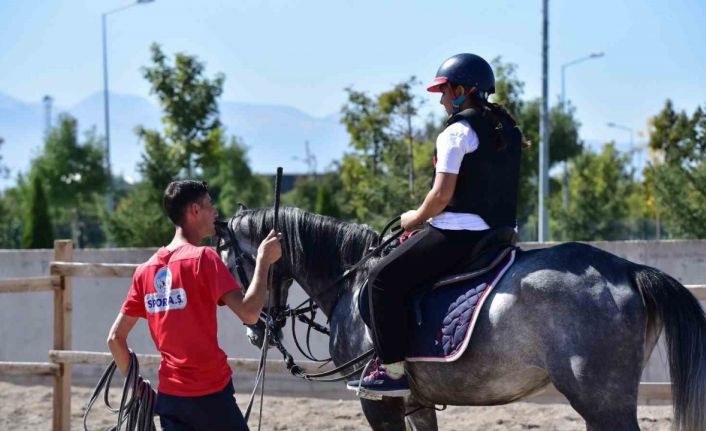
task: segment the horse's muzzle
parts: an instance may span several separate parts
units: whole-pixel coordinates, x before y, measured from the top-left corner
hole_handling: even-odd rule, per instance
[[[264,342],[265,336],[265,324],[263,321],[259,321],[253,325],[246,325],[247,329],[246,333],[250,343],[259,349],[261,349]],[[276,337],[281,340],[283,338],[283,334],[281,328],[278,328],[275,333]],[[276,345],[274,339],[270,337],[269,343],[269,347],[273,347]]]

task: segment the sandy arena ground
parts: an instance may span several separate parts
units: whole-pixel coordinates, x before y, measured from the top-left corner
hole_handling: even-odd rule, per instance
[[[485,431],[516,430],[559,430],[563,431],[586,430],[583,421],[568,405],[556,404],[540,404],[519,402],[507,406],[491,407],[450,407],[446,410],[438,413],[440,430],[481,430]],[[357,402],[352,400],[335,400],[273,396],[265,396],[263,430],[282,431],[315,431],[322,430],[349,431],[369,429]],[[50,386],[38,385],[21,385],[0,381],[0,431],[27,431],[50,430],[51,422],[52,390]],[[639,423],[643,431],[669,430],[672,420],[671,405],[640,407],[638,411]],[[82,414],[92,390],[86,387],[74,387],[72,401],[72,430],[82,430]],[[104,408],[100,400],[94,408],[89,423],[89,431],[105,430],[115,424],[115,416]],[[247,403],[247,394],[237,394],[238,404],[242,406]],[[257,429],[256,421],[251,418],[250,427]],[[110,394],[118,394],[117,389]]]

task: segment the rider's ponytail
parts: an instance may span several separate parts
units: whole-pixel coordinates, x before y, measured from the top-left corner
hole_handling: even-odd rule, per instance
[[[483,98],[477,98],[476,100],[480,101],[481,108],[483,112],[484,117],[488,119],[494,132],[493,138],[497,151],[503,151],[508,143],[503,138],[502,128],[504,127],[502,119],[512,127],[517,128],[520,133],[522,145],[522,148],[528,148],[531,146],[531,142],[525,139],[517,124],[517,122],[510,112],[503,106],[499,104],[490,102]]]

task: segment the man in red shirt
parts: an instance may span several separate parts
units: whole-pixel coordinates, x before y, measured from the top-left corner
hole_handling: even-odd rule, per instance
[[[233,396],[232,372],[227,363],[227,356],[218,345],[216,309],[218,305],[226,305],[246,324],[255,324],[266,301],[268,269],[281,255],[280,235],[272,231],[259,247],[253,279],[245,294],[213,248],[199,246],[202,239],[215,233],[214,222],[218,215],[214,207],[205,182],[187,180],[171,182],[164,193],[164,209],[176,228],[174,237],[170,244],[161,248],[146,262],[136,269],[128,295],[109,333],[108,345],[118,368],[126,375],[129,359],[127,336],[140,317],[146,318],[153,341],[163,357],[159,369],[159,387],[155,410],[159,414],[162,428],[167,431],[195,430],[248,430],[247,426]]]

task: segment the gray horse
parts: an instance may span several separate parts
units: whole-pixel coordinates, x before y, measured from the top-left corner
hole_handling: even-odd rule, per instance
[[[361,399],[362,409],[373,430],[437,430],[435,410],[420,407],[436,404],[457,405],[498,405],[512,402],[537,393],[551,383],[563,394],[585,421],[588,430],[639,430],[636,411],[639,382],[642,371],[663,329],[665,330],[672,383],[675,429],[687,431],[706,430],[706,319],[698,302],[682,284],[656,269],[636,264],[585,244],[567,243],[553,247],[521,252],[480,310],[473,338],[466,351],[457,361],[450,363],[413,362],[407,365],[412,384],[412,396],[408,398]],[[358,312],[356,294],[374,260],[338,286],[331,285],[345,270],[357,262],[378,239],[378,234],[365,226],[347,223],[294,208],[282,208],[279,227],[283,234],[283,258],[277,265],[276,282],[272,284],[285,304],[290,280],[295,279],[330,319],[330,353],[335,364],[342,364],[371,348],[371,338]],[[242,210],[219,230],[219,236],[234,239],[245,255],[255,255],[257,246],[273,226],[273,209]],[[234,273],[234,253],[229,248],[221,256]],[[246,274],[252,275],[252,263],[245,263]]]

